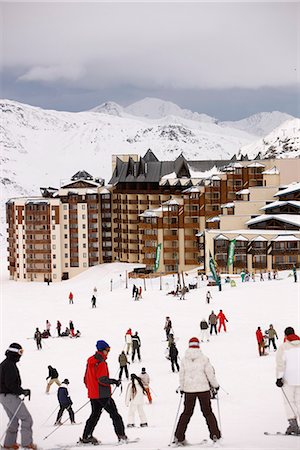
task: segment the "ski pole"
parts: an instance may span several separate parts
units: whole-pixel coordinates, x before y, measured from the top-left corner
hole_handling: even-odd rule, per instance
[[[297,417],[297,414],[293,408],[282,386],[281,388],[283,393],[286,400],[292,411],[294,415],[294,417]]]
[[[220,387],[228,396],[229,394],[221,385]]]
[[[51,416],[52,418],[52,416],[56,411],[59,407],[59,404],[55,409],[49,416],[42,425],[45,425],[50,418]]]
[[[175,419],[174,425],[172,431],[171,438],[170,436],[170,441],[168,445],[170,447],[173,441],[175,432],[175,427],[176,429],[179,413],[183,396],[183,393],[181,393],[178,407]]]
[[[220,432],[222,436],[221,425],[221,419],[220,412],[219,399],[218,392],[216,396],[217,402],[218,416],[219,426]]]
[[[64,424],[69,420],[69,416],[68,418],[64,420],[61,424],[61,425],[56,426],[56,428],[42,439],[46,440],[44,439],[46,439],[55,432]],[[80,411],[82,409],[91,401],[89,400],[77,410],[74,413],[74,415]]]
[[[16,409],[16,410],[8,424],[6,429],[0,438],[0,442],[1,442],[7,432],[7,431],[11,425],[14,420],[24,401],[24,398],[20,398],[20,403]]]

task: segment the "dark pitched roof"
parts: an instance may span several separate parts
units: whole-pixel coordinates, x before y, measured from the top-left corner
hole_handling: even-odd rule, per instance
[[[71,177],[71,180],[74,181],[79,179],[92,180],[93,180],[93,176],[88,173],[88,172],[84,170],[80,170]]]

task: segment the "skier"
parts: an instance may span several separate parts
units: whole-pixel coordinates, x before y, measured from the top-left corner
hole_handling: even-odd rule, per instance
[[[140,419],[140,427],[147,427],[148,425],[146,417],[144,411],[143,407],[144,401],[144,396],[147,395],[143,384],[141,379],[135,374],[131,374],[131,381],[128,385],[125,398],[125,403],[128,408],[129,405],[128,418],[128,423],[127,428],[135,427],[134,418],[137,411]]]
[[[59,338],[61,335],[61,326],[62,326],[60,321],[58,320],[57,319],[57,323],[56,327]]]
[[[123,372],[124,369],[127,380],[129,379],[128,369],[127,364],[131,364],[128,361],[128,360],[124,351],[122,351],[118,359],[120,367],[119,378],[121,381]]]
[[[274,329],[272,324],[271,323],[267,332],[268,337],[268,341],[269,349],[271,348],[271,342],[275,351],[277,350],[277,347],[275,343],[275,337],[278,341],[278,336],[276,330]]]
[[[71,291],[69,294],[69,304],[73,304],[74,303],[73,300],[73,294]]]
[[[172,372],[175,372],[175,366],[176,368],[179,373],[180,366],[179,368],[178,359],[178,350],[174,341],[170,346],[169,351],[169,356],[171,363]]]
[[[96,297],[93,293],[91,300],[92,304],[92,308],[96,308]]]
[[[136,352],[137,354],[139,362],[141,361],[140,351],[141,343],[139,335],[138,337],[138,332],[134,332],[136,333],[132,336],[132,359],[131,357],[132,362],[134,362],[135,356]]]
[[[265,344],[264,337],[263,335],[260,327],[258,327],[256,331],[256,337],[258,345],[259,356],[264,356],[265,354]]]
[[[169,316],[166,316],[165,324],[164,329],[166,333],[166,339],[168,342],[168,339],[170,332],[172,328],[172,324],[171,320]]]
[[[211,299],[212,299],[212,295],[211,295],[210,291],[207,291],[206,298],[206,303],[209,304]]]
[[[61,333],[61,335],[59,336],[65,337],[70,335],[70,330],[67,326],[65,330],[65,331]]]
[[[80,330],[76,330],[76,332],[74,336],[76,338],[80,338],[81,336],[81,334]]]
[[[294,282],[297,282],[297,273],[296,266],[294,263],[293,267],[292,271],[293,269]]]
[[[149,403],[150,404],[152,404],[152,398],[150,390],[150,385],[149,387],[150,382],[150,378],[148,374],[147,372],[146,374],[146,369],[143,367],[141,370],[140,378],[142,382],[146,392]]]
[[[170,347],[174,342],[175,344],[175,339],[173,333],[170,333],[168,337],[168,348],[170,348]]]
[[[297,418],[300,419],[300,369],[299,371],[300,363],[300,337],[295,334],[294,328],[290,327],[287,327],[284,332],[285,336],[285,341],[278,349],[276,356],[276,377],[277,375],[276,385],[281,388],[284,395],[284,400],[287,417],[289,425],[286,431],[286,434],[300,435],[300,430]]]
[[[74,337],[75,333],[74,332],[74,325],[72,320],[70,320],[69,323],[69,327],[71,336]]]
[[[108,366],[106,362],[110,349],[109,344],[103,340],[98,340],[96,344],[96,353],[88,358],[84,378],[84,382],[87,388],[92,410],[90,417],[87,419],[82,438],[80,441],[85,444],[97,444],[100,442],[93,436],[93,432],[101,415],[103,408],[107,411],[111,418],[113,423],[114,429],[120,443],[126,443],[127,439],[125,432],[124,424],[122,418],[118,412],[116,405],[111,395],[111,385],[119,386],[121,381],[109,377],[109,373]]]
[[[19,421],[21,421],[21,444],[23,448],[36,450],[37,446],[33,443],[32,430],[33,420],[23,400],[18,396],[22,395],[29,398],[31,393],[30,389],[23,389],[21,386],[21,379],[19,371],[16,364],[20,359],[23,353],[22,345],[13,342],[6,351],[5,354],[6,358],[0,363],[0,401],[10,421],[5,434],[4,444],[3,448],[16,450],[20,447],[17,443],[17,437],[19,425]]]
[[[208,330],[209,326],[206,320],[205,321],[204,317],[200,323],[201,337],[201,342],[204,342],[205,339],[208,343],[209,342],[208,335]]]
[[[267,276],[268,274],[268,280],[271,281],[272,280],[271,276],[271,272],[269,270]]]
[[[49,337],[51,336],[51,332],[50,331],[51,327],[51,323],[47,320],[46,321],[46,329]]]
[[[137,286],[135,289],[135,295],[134,300],[137,301],[139,300],[139,289]]]
[[[132,350],[132,332],[131,328],[129,328],[126,333],[125,336],[125,340],[126,354],[128,355]]]
[[[48,394],[50,390],[51,385],[54,383],[56,383],[59,387],[61,384],[61,383],[58,378],[58,373],[56,369],[49,365],[48,368],[49,374],[47,378],[46,377],[46,382],[49,378],[48,384],[47,382],[46,393]]]
[[[210,325],[210,335],[212,335],[212,331],[214,330],[216,335],[217,335],[217,321],[218,319],[213,310],[210,315],[208,320]]]
[[[262,272],[260,272],[260,281],[264,281],[264,277]]]
[[[132,298],[135,298],[136,294],[136,292],[137,288],[135,284],[133,284],[132,293]]]
[[[139,300],[142,299],[142,287],[140,286],[138,290],[138,298]]]
[[[220,332],[222,325],[224,330],[226,333],[226,322],[228,322],[228,321],[222,310],[220,310],[218,315],[217,317],[219,321],[218,333],[219,332],[220,334]]]
[[[245,276],[246,274],[244,270],[242,270],[240,274],[241,278],[241,281],[244,282],[245,280]]]
[[[34,336],[34,340],[36,341],[37,349],[42,349],[42,342],[41,344],[42,339],[42,335],[40,331],[39,332],[39,328],[36,328],[36,330]]]
[[[62,383],[62,384],[67,385],[67,386],[60,386],[57,393],[57,396],[59,403],[60,408],[57,417],[56,421],[54,425],[62,425],[61,420],[64,410],[67,410],[69,414],[70,420],[72,424],[75,424],[75,419],[74,412],[72,408],[73,403],[69,395],[67,387],[69,384],[69,380],[68,379],[64,379]]]
[[[186,350],[185,355],[181,362],[181,367],[179,373],[181,395],[184,395],[184,410],[179,419],[175,432],[175,437],[174,441],[178,446],[182,446],[186,444],[185,437],[185,433],[189,422],[193,413],[197,397],[199,401],[202,413],[206,420],[211,439],[215,442],[222,437],[214,414],[211,407],[211,399],[210,388],[219,389],[219,385],[216,379],[214,369],[208,359],[200,349],[200,344],[198,338],[194,337],[189,340],[189,348]]]

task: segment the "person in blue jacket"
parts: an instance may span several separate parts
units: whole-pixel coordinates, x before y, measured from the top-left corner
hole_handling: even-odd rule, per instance
[[[57,394],[58,399],[60,408],[57,417],[55,424],[56,425],[62,425],[61,420],[64,410],[68,411],[71,423],[74,424],[75,422],[75,417],[74,412],[72,408],[73,403],[69,395],[67,387],[69,385],[69,381],[70,380],[66,379],[62,382],[62,384],[59,388]]]

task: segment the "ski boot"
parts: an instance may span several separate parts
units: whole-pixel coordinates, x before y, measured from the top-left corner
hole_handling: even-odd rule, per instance
[[[98,444],[102,443],[93,436],[89,436],[86,438],[80,438],[79,441],[80,443],[85,444],[100,445]]]
[[[285,433],[285,434],[290,435],[300,435],[300,429],[296,418],[292,418],[294,419],[288,419],[289,423],[289,425]]]

